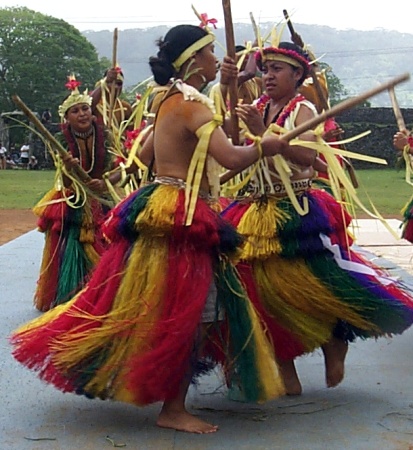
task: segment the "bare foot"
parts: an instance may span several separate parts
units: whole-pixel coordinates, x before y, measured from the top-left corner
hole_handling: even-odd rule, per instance
[[[199,434],[212,433],[216,432],[219,426],[213,425],[198,418],[189,413],[185,410],[168,410],[162,409],[162,410],[158,417],[157,424],[159,427],[175,429],[175,430],[182,431]]]
[[[348,344],[345,342],[336,338],[332,338],[330,341],[322,346],[325,362],[326,377],[326,381],[327,387],[335,387],[343,380],[344,376],[345,363],[345,359],[348,349]]]
[[[282,361],[278,361],[279,368],[282,376],[286,391],[286,395],[294,396],[297,395],[301,395],[302,391],[302,387],[297,374],[294,362],[293,360],[286,360]]]

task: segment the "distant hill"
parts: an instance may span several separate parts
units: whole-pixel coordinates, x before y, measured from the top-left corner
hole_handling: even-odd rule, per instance
[[[348,92],[348,96],[354,96],[370,89],[398,75],[408,72],[413,74],[413,34],[384,30],[367,31],[349,30],[339,30],[325,26],[294,24],[296,30],[301,36],[304,42],[310,45],[316,56],[329,65]],[[165,35],[168,29],[165,25],[143,29],[133,29],[118,31],[118,63],[122,67],[125,77],[125,85],[130,87],[151,76],[148,63],[148,57],[157,53],[156,40]],[[112,58],[112,50],[113,32],[108,31],[86,31],[82,33],[96,48],[101,57]],[[396,87],[396,94],[401,107],[407,108],[413,106],[413,81],[411,80]],[[251,24],[234,24],[235,43],[240,44],[253,39]],[[371,99],[372,106],[383,107],[391,106],[388,94],[382,94]],[[219,43],[225,46],[225,29],[216,29],[215,34]],[[265,36],[273,24],[269,23],[260,25],[261,34]],[[215,50],[219,58],[225,54],[218,44]],[[291,40],[287,31],[282,40]]]

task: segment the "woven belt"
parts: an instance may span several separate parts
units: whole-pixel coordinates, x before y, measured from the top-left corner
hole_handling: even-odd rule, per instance
[[[174,186],[180,189],[185,189],[186,187],[186,183],[184,180],[177,178],[165,176],[159,176],[161,177],[156,177],[152,183],[164,185]],[[208,193],[202,190],[199,190],[198,195],[199,198],[210,201],[215,201],[215,199]]]
[[[310,188],[312,184],[312,180],[310,179],[303,179],[301,180],[295,180],[291,182],[291,185],[294,192],[297,192],[304,191]],[[282,183],[274,183],[273,185],[275,193],[278,194],[282,194],[286,193],[286,189],[284,184]],[[269,185],[268,188],[269,190]]]
[[[264,187],[264,193],[267,195],[286,195],[287,193],[284,183],[273,183],[271,190],[271,186],[267,184]],[[310,188],[312,184],[312,179],[301,179],[299,180],[295,180],[291,181],[292,188],[295,193],[304,191]],[[247,192],[254,195],[258,195],[262,193],[261,189],[257,186],[250,185],[247,189]]]

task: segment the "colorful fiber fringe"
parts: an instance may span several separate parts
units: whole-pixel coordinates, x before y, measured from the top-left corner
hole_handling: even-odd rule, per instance
[[[182,381],[189,374],[195,375],[202,363],[222,366],[229,387],[236,386],[243,394],[245,400],[259,402],[274,398],[284,393],[284,387],[276,366],[272,347],[265,334],[263,323],[247,296],[237,273],[228,261],[240,243],[239,235],[205,202],[198,199],[192,225],[184,227],[185,201],[184,191],[172,186],[152,184],[135,191],[111,211],[103,227],[105,235],[111,242],[85,287],[72,299],[22,327],[11,335],[14,357],[27,367],[36,371],[43,380],[66,392],[73,392],[95,398],[119,400],[139,405],[175,398]],[[210,325],[208,345],[200,349],[200,321],[212,279],[217,284],[218,304],[225,314],[225,320]]]
[[[352,240],[347,231],[351,218],[345,209],[329,194],[323,190],[311,189],[299,196],[300,203],[306,197],[309,204],[309,214],[301,216],[297,213],[288,199],[271,197],[253,202],[247,199],[232,203],[221,213],[246,239],[238,269],[257,310],[261,304],[261,314],[273,341],[276,354],[279,359],[292,359],[300,354],[311,351],[327,342],[332,335],[348,341],[357,337],[366,338],[400,334],[413,324],[413,299],[410,293],[381,269],[372,264],[351,248]]]
[[[64,200],[64,194],[69,197],[70,191],[63,192],[52,189],[44,197],[33,209],[34,213],[39,216],[38,223],[38,229],[46,234],[39,277],[34,298],[34,305],[41,311],[46,311],[55,306],[66,301],[82,288],[87,280],[87,276],[96,264],[107,245],[100,230],[100,226],[105,214],[103,207],[95,200],[88,200],[84,206],[77,208],[69,207]]]

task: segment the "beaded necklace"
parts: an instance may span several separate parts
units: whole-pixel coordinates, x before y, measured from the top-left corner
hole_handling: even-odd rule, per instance
[[[106,151],[105,134],[101,120],[98,120],[93,123],[93,145],[91,149],[91,156],[92,162],[89,168],[88,172],[92,178],[100,178],[105,170],[106,164],[109,164],[109,155]],[[67,145],[69,151],[73,157],[78,158],[81,163],[85,163],[84,158],[81,158],[79,143],[76,141],[81,138],[76,137],[74,132],[68,124],[68,123],[61,124],[61,128],[64,139],[64,145]]]
[[[88,131],[84,132],[80,132],[73,130],[73,135],[74,133],[75,137],[78,137],[82,139],[85,139],[92,135],[94,132],[94,127],[92,126]]]
[[[91,132],[87,137],[81,137],[75,133],[75,140],[79,155],[79,160],[80,166],[84,169],[87,174],[91,173],[94,168],[95,162],[95,130],[93,126]],[[89,169],[86,169],[87,162],[83,160],[82,154],[82,150],[79,141],[80,140],[84,142],[85,152],[87,156],[88,154],[91,158]],[[88,140],[91,135],[93,137],[92,142],[91,151],[89,151]],[[85,134],[87,133],[82,133]]]

